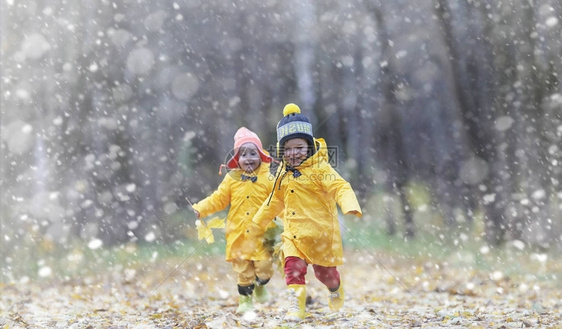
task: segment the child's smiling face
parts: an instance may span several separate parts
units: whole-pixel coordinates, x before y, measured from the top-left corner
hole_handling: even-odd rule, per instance
[[[240,146],[238,153],[239,152],[238,162],[241,169],[247,173],[251,173],[255,171],[259,166],[261,164],[261,160],[259,152],[256,145],[252,143],[245,143]]]
[[[308,150],[308,144],[305,139],[299,138],[294,138],[285,142],[283,146],[283,152],[285,161],[291,166],[295,167],[299,165],[307,158]]]

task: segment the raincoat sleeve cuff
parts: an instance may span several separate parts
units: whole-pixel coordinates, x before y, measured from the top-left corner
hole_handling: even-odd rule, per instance
[[[197,204],[193,204],[192,207],[195,210],[199,213],[199,218],[203,218],[206,217],[207,214],[203,211],[205,209],[202,209],[201,205]]]

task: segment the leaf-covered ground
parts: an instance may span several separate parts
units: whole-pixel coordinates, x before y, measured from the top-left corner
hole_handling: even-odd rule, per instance
[[[110,270],[99,269],[96,274],[78,278],[42,280],[22,280],[16,283],[4,284],[0,287],[0,328],[290,328],[452,328],[559,328],[562,324],[562,289],[555,273],[560,270],[559,265],[539,260],[530,260],[530,269],[513,276],[509,267],[481,269],[445,261],[417,260],[399,258],[367,252],[355,252],[346,255],[346,264],[340,268],[346,290],[346,303],[341,312],[332,315],[327,306],[328,293],[315,278],[310,266],[308,276],[308,317],[299,324],[286,323],[282,321],[286,305],[286,291],[282,275],[277,271],[269,286],[271,297],[270,303],[256,305],[256,312],[241,316],[235,314],[237,303],[236,281],[228,264],[220,256],[196,257],[155,262],[137,268],[117,267]]]

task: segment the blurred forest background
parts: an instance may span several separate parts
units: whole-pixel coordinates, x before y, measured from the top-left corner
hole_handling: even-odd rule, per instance
[[[195,221],[185,197],[195,202],[212,192],[223,178],[216,173],[233,145],[233,135],[241,125],[256,131],[270,151],[276,142],[275,127],[287,102],[297,103],[314,124],[316,136],[337,148],[336,169],[353,185],[366,211],[363,226],[378,222],[386,233],[412,239],[423,229],[436,235],[472,232],[476,221],[483,224],[480,234],[491,246],[512,240],[547,248],[560,244],[562,203],[562,90],[559,80],[562,74],[562,4],[557,0],[496,2],[488,0],[358,1],[219,1],[179,0],[169,1],[3,0],[1,6],[1,92],[0,197],[2,278],[9,278],[9,265],[35,250],[31,246],[72,248],[78,242],[93,248],[137,242],[169,243],[183,239]]]

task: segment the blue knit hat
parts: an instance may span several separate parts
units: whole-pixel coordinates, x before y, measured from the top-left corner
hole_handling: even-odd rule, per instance
[[[309,146],[314,149],[314,142],[312,125],[306,116],[302,114],[300,108],[295,104],[291,103],[284,106],[283,113],[284,117],[280,120],[277,126],[277,137],[278,143],[277,148],[279,157],[283,157],[283,150],[282,152],[283,145],[287,140],[295,138],[302,138],[306,140]]]

